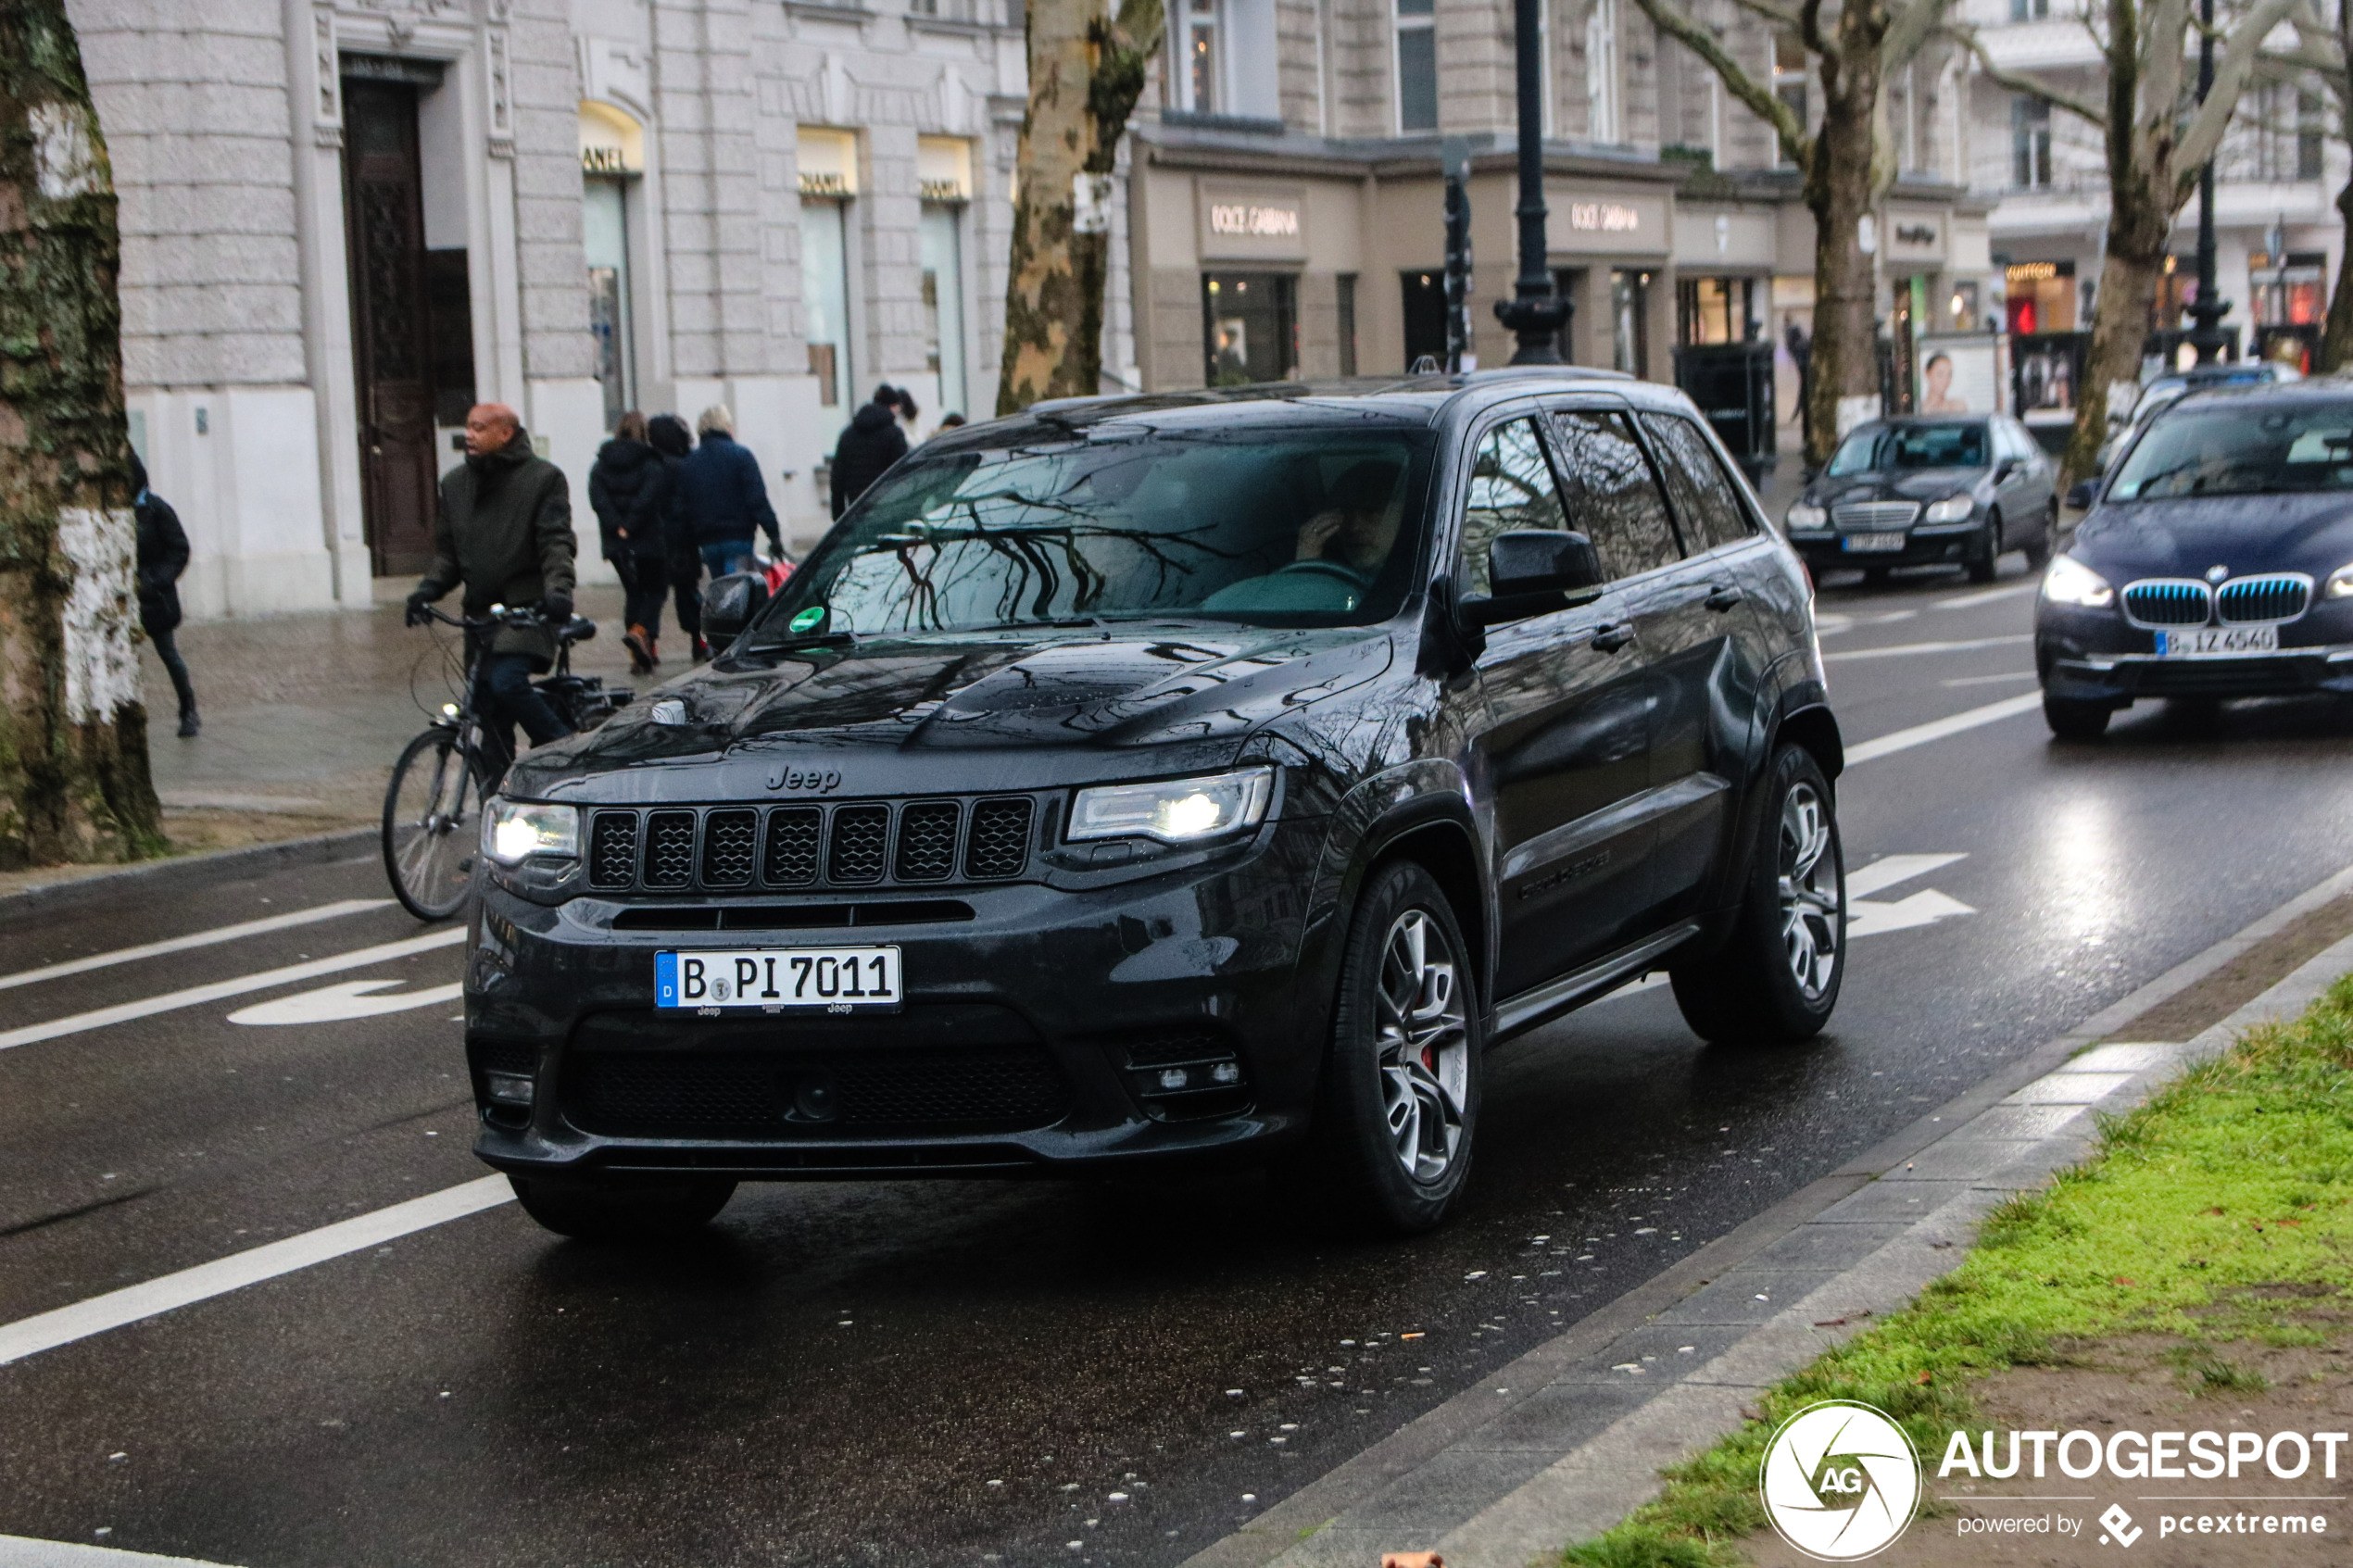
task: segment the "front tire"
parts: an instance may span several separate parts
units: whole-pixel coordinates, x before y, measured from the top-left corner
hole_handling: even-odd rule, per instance
[[[737,1183],[729,1178],[687,1178],[676,1181],[578,1185],[512,1174],[508,1178],[521,1206],[543,1228],[564,1236],[593,1242],[645,1243],[678,1239],[706,1226],[730,1200]]]
[[[2113,709],[2104,703],[2052,696],[2045,693],[2043,698],[2043,709],[2048,729],[2057,739],[2072,742],[2088,742],[2100,739],[2109,723]]]
[[[1732,934],[1719,952],[1670,966],[1669,975],[1680,1010],[1695,1034],[1715,1044],[1789,1044],[1813,1037],[1826,1025],[1836,1005],[1844,970],[1846,913],[1843,855],[1831,785],[1812,755],[1794,744],[1782,746],[1767,773],[1762,826],[1754,847]]]
[[[2035,540],[2024,546],[2025,558],[2030,569],[2038,573],[2046,569],[2056,550],[2059,527],[2059,504],[2055,498],[2049,505],[2041,529]]]
[[[1449,901],[1431,875],[1417,864],[1397,861],[1375,872],[1359,902],[1345,947],[1317,1122],[1318,1166],[1337,1207],[1358,1226],[1394,1236],[1428,1231],[1442,1222],[1463,1190],[1470,1168],[1480,1096],[1484,1040],[1470,955]]]
[[[468,752],[454,731],[435,727],[411,739],[396,762],[385,794],[381,831],[381,849],[388,878],[399,902],[415,917],[427,921],[446,919],[462,908],[472,889],[479,837],[482,792]]]
[[[2004,549],[2002,524],[1999,513],[1990,513],[1978,538],[1965,560],[1966,579],[1972,583],[1991,583],[1996,580],[1999,558]]]

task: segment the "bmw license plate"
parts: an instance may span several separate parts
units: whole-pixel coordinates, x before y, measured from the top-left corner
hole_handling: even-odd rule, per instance
[[[2273,654],[2279,650],[2278,628],[2274,626],[2217,627],[2157,632],[2157,653],[2163,658],[2186,659],[2217,658]]]
[[[1845,534],[1842,538],[1842,549],[1847,553],[1889,553],[1901,551],[1906,544],[1906,535],[1899,531],[1894,533]]]
[[[893,946],[661,951],[656,961],[656,1008],[716,1015],[724,1011],[816,1011],[899,1010],[903,1001],[900,947]]]

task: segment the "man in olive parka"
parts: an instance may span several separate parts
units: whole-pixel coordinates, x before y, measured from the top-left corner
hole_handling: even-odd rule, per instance
[[[559,467],[536,456],[514,409],[497,403],[472,408],[465,422],[466,460],[441,480],[434,566],[407,600],[409,624],[425,622],[424,608],[462,583],[462,614],[483,619],[494,605],[540,610],[547,625],[499,625],[477,666],[475,706],[488,734],[505,741],[504,760],[513,755],[513,726],[519,722],[535,746],[546,745],[573,732],[529,680],[552,667],[557,647],[555,631],[573,614],[575,546],[567,481]],[[481,633],[469,633],[469,652]]]

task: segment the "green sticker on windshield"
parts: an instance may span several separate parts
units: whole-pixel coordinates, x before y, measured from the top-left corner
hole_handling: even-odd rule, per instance
[[[824,621],[827,612],[824,607],[812,606],[796,613],[789,622],[789,630],[796,633],[810,631]]]

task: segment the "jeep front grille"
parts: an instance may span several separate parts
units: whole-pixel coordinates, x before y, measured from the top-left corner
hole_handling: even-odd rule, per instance
[[[1020,877],[1028,867],[1037,804],[1027,796],[930,800],[657,809],[598,808],[590,809],[586,884],[596,892],[791,891],[837,887],[1004,881]]]

